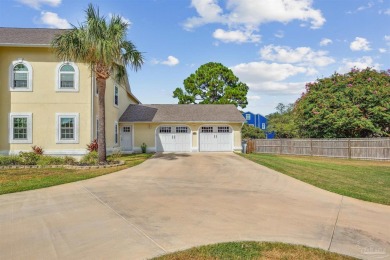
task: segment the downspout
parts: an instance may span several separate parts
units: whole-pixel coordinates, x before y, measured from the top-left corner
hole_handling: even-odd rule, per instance
[[[94,95],[95,89],[93,89],[97,86],[94,86],[93,81],[94,83],[94,76],[92,68],[91,69],[91,138],[90,136],[91,140],[90,141],[92,142],[94,138],[94,124],[95,126],[94,119]]]

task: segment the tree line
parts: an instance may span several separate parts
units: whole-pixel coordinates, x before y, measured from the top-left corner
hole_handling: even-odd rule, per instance
[[[268,132],[274,132],[277,138],[349,138],[382,137],[390,136],[390,71],[378,71],[372,68],[360,69],[354,68],[345,74],[335,73],[329,77],[318,79],[314,82],[306,83],[306,91],[292,104],[278,104],[276,112],[268,115]],[[246,95],[249,89],[245,83],[240,82],[230,69],[219,63],[210,62],[201,66],[184,81],[184,89],[176,88],[173,93],[173,97],[178,98],[180,104],[233,104],[237,107],[245,108],[248,103]],[[242,130],[243,138],[265,138],[264,131],[245,124]]]

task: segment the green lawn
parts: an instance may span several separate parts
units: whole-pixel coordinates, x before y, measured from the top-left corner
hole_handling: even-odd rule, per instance
[[[241,154],[241,156],[260,164],[305,182],[326,190],[350,197],[382,204],[390,205],[390,162],[378,161],[370,161],[352,160],[328,158],[279,155],[259,154]]]
[[[125,165],[117,167],[97,169],[90,169],[86,170],[57,168],[52,169],[48,168],[36,169],[0,169],[0,194],[3,194],[42,188],[91,178],[107,174],[131,167],[135,166],[143,162],[153,155],[149,154],[132,154],[123,156],[119,159],[125,161]]]
[[[152,260],[212,260],[237,259],[235,260],[243,259],[247,260],[252,259],[286,259],[293,260],[310,259],[314,260],[327,259],[334,259],[338,260],[351,259],[356,259],[351,257],[329,252],[324,250],[298,245],[293,245],[281,243],[259,242],[231,242],[227,243],[223,243],[198,247],[170,254],[155,258]]]

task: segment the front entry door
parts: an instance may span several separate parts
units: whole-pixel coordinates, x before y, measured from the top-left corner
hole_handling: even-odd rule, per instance
[[[121,129],[121,134],[120,138],[121,142],[121,147],[122,151],[132,151],[133,149],[132,133],[132,129],[133,130],[131,126],[122,126]]]

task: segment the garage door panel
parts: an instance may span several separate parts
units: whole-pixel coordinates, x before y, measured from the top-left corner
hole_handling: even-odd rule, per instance
[[[179,134],[175,134],[175,142],[174,146],[175,146],[174,150],[180,152],[190,152],[190,134],[185,133],[181,133]]]
[[[188,127],[184,126],[161,126],[157,129],[156,140],[156,148],[158,152],[191,152],[191,133]],[[168,133],[160,133],[162,132],[170,132]]]
[[[213,150],[217,143],[215,138],[215,134],[211,133],[201,133],[200,136],[200,151],[213,151]]]
[[[200,151],[218,152],[219,151],[232,151],[232,132],[230,126],[215,126],[213,127],[209,126],[205,126],[200,129],[199,144],[200,142]]]
[[[230,133],[218,133],[217,136],[217,150],[220,151],[231,151],[232,141],[232,134]]]

